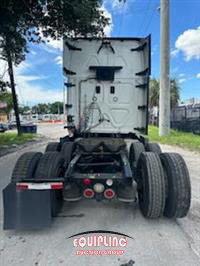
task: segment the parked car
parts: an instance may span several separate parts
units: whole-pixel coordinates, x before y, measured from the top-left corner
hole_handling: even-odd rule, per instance
[[[7,126],[9,130],[16,129],[17,127],[16,121],[11,121],[9,122],[8,122]],[[22,126],[29,124],[30,124],[30,123],[23,121],[21,121],[20,124]]]
[[[6,125],[2,123],[0,123],[0,133],[4,133],[7,129]]]
[[[17,127],[16,122],[17,121],[12,121],[8,122],[8,129],[11,130],[16,128]]]

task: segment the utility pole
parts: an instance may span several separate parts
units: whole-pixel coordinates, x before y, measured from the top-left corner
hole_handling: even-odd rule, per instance
[[[162,136],[168,135],[170,132],[170,87],[169,66],[169,4],[170,0],[160,0],[160,25],[161,23],[160,30],[160,80],[159,113],[159,135]]]

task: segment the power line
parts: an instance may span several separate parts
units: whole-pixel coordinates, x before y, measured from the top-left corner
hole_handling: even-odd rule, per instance
[[[139,35],[139,31],[141,31],[142,34],[142,29],[144,25],[146,20],[147,14],[148,11],[147,11],[146,11],[144,15],[143,19],[138,30],[137,35]],[[151,0],[149,0],[147,7],[147,10],[150,8],[151,2]]]
[[[147,23],[145,28],[144,33],[147,32],[147,31],[149,28],[152,22],[154,16],[157,10],[156,6],[157,8],[157,3],[156,3],[153,9],[148,23]]]
[[[118,36],[120,36],[122,27],[123,27],[124,16],[125,12],[125,1],[123,1],[123,5],[122,10],[120,23],[118,32]]]

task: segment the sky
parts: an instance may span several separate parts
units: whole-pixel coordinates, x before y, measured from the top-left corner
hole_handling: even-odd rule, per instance
[[[200,17],[199,13],[200,7],[200,0],[170,0],[170,76],[177,79],[181,88],[181,100],[185,100],[192,97],[200,99]],[[62,49],[62,41],[50,40],[49,43],[38,45],[30,45],[26,60],[19,65],[15,70],[17,93],[21,105],[33,105],[39,103],[47,102],[62,101],[63,97]],[[105,28],[105,32],[107,36],[118,37],[142,37],[152,34],[152,49],[151,53],[152,61],[152,69],[151,74],[152,78],[159,78],[160,68],[160,16],[159,12],[160,0],[128,0],[119,2],[118,0],[104,0],[102,8],[104,10],[104,14],[110,18],[110,25]],[[0,73],[1,75],[7,67],[4,62],[0,62]]]

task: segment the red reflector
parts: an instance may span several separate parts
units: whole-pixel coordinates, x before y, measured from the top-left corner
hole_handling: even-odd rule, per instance
[[[64,187],[63,183],[61,182],[50,182],[44,183],[46,182],[38,183],[32,183],[20,182],[22,183],[17,183],[16,185],[16,189],[19,190],[23,190],[27,189],[32,190],[50,190],[50,189],[54,190],[63,189]]]
[[[111,189],[106,189],[104,192],[104,197],[108,199],[112,199],[115,195],[115,192]]]
[[[51,184],[51,189],[58,190],[59,189],[63,189],[63,183],[54,183],[56,184]]]
[[[88,178],[87,178],[83,180],[83,184],[86,186],[88,186],[91,182],[92,181]]]
[[[24,190],[28,189],[28,184],[22,184],[18,183],[20,184],[16,184],[16,189],[19,190]]]
[[[85,189],[83,193],[84,197],[87,198],[93,198],[94,194],[94,191],[93,190],[88,188],[89,189]]]

